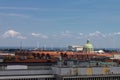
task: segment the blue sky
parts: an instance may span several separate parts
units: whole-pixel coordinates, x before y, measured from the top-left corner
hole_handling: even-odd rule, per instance
[[[39,42],[40,46],[41,47],[45,46],[50,47],[66,47],[69,45],[84,45],[87,39],[90,39],[91,43],[93,43],[94,47],[111,48],[120,48],[120,42],[119,44],[120,38],[120,0],[0,0],[0,46],[20,46],[20,42],[22,41],[23,42],[23,46],[32,46],[36,47]]]

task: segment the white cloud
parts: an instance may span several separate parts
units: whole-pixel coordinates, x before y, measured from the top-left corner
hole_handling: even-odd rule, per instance
[[[20,33],[13,30],[9,30],[7,31],[2,35],[6,38],[7,37],[14,37],[20,35]]]
[[[84,35],[82,34],[84,33],[79,33],[80,36]]]
[[[47,39],[48,37],[49,36],[39,33],[32,33],[31,35],[35,37],[44,38],[42,39]]]
[[[22,39],[26,39],[26,37],[24,36],[17,36],[17,38]]]
[[[68,31],[64,31],[66,32],[62,32],[61,35],[61,36],[66,37],[71,37],[73,35],[72,32]]]
[[[84,33],[78,33],[76,36],[74,35],[76,39],[81,39],[85,37]]]
[[[26,39],[26,37],[21,35],[22,34],[16,31],[11,29],[11,30],[6,31],[2,36],[4,38],[11,38],[9,37],[13,38]]]
[[[114,35],[120,35],[120,32],[115,32]]]
[[[101,36],[102,38],[107,36],[106,35],[98,31],[92,33],[90,33],[86,36],[89,37],[99,37],[100,38]]]

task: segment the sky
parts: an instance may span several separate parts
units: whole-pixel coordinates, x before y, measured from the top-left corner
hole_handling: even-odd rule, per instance
[[[120,48],[120,0],[0,0],[0,47],[19,47],[22,41],[22,46],[25,47],[38,47],[38,45],[41,47],[66,47],[69,45],[84,45],[85,43],[88,38],[95,48]]]

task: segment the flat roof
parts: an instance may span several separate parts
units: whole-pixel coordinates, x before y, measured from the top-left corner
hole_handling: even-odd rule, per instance
[[[54,64],[58,64],[54,62],[45,63],[39,62],[0,62],[0,66],[7,65],[22,65],[35,66],[50,66]]]

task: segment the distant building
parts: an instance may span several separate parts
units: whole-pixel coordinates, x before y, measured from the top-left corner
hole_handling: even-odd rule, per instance
[[[73,46],[68,46],[68,49],[72,51],[83,51],[83,46],[79,46],[75,45]]]
[[[89,40],[87,40],[86,44],[83,46],[78,46],[76,45],[72,46],[68,46],[68,49],[72,51],[81,51],[85,53],[94,53],[94,49],[92,44],[91,44]]]
[[[87,40],[87,41],[83,48],[83,52],[88,53],[93,53],[94,51],[93,45],[91,44],[89,40]]]
[[[118,53],[112,55],[114,56],[110,59],[119,59],[120,61],[120,54],[116,54]]]
[[[97,50],[99,51],[93,51],[96,53],[100,53],[101,54],[106,53],[102,50]]]

